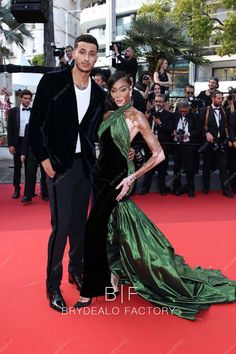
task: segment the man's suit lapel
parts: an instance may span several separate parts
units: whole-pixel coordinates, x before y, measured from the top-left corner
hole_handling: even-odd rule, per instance
[[[19,136],[20,126],[20,107],[17,107],[16,112],[16,125],[18,133],[18,137]]]

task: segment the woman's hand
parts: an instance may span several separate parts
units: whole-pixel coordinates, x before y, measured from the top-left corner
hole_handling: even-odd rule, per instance
[[[115,188],[118,189],[122,187],[122,188],[119,194],[116,199],[118,201],[122,200],[128,192],[132,184],[135,180],[136,179],[134,175],[130,175],[122,180],[120,184]]]

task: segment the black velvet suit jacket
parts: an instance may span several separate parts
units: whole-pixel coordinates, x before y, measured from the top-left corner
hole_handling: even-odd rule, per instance
[[[46,73],[42,78],[38,86],[29,124],[30,142],[35,157],[40,162],[50,157],[53,168],[56,172],[60,174],[70,169],[72,165],[76,147],[78,133],[80,134],[81,148],[84,169],[86,174],[89,174],[94,163],[95,159],[94,143],[97,138],[97,131],[102,119],[104,111],[104,93],[92,79],[90,102],[87,111],[80,124],[78,120],[77,104],[71,70],[71,68],[61,71]]]
[[[229,132],[230,140],[232,141],[236,141],[236,111],[232,112],[234,113],[231,113],[230,117],[229,126]]]
[[[212,106],[210,106],[210,109],[208,119],[208,123],[207,132],[210,132],[216,140],[218,137],[218,132],[220,132],[220,139],[223,140],[226,138],[225,125],[225,120],[228,120],[227,115],[226,117],[221,107],[221,118],[219,128],[217,125],[214,113]],[[205,127],[205,119],[206,115],[207,107],[203,107],[200,111],[199,114],[201,129],[203,139],[205,139],[206,130]]]

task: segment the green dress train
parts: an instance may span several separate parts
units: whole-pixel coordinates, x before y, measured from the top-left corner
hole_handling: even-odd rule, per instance
[[[155,305],[163,306],[171,308],[171,313],[183,318],[194,320],[198,312],[203,309],[207,309],[211,304],[232,302],[236,300],[236,282],[231,281],[221,274],[220,270],[211,270],[198,267],[193,269],[185,263],[183,257],[176,255],[172,246],[163,234],[137,206],[127,197],[118,203],[115,199],[119,192],[115,188],[122,179],[134,171],[133,163],[127,158],[130,148],[130,137],[124,113],[129,106],[125,106],[115,110],[99,128],[100,144],[100,154],[93,172],[93,181],[94,203],[86,227],[83,282],[81,295],[85,297],[93,297],[105,294],[105,287],[110,287],[110,275],[112,271],[120,279],[120,283],[130,284],[140,296]]]

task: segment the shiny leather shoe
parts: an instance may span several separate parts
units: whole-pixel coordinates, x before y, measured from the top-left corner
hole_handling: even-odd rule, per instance
[[[202,190],[202,194],[208,195],[207,194],[209,193],[209,189],[207,188],[203,188]]]
[[[67,310],[67,306],[59,289],[57,289],[53,290],[47,291],[47,296],[49,300],[49,303],[50,307],[57,311],[62,313],[66,311]]]
[[[20,196],[20,187],[16,187],[14,192],[12,196],[13,199],[18,199]]]
[[[47,196],[42,196],[42,200],[47,201],[49,201],[49,197]]]
[[[22,203],[28,203],[32,202],[32,198],[28,197],[29,196],[24,196],[21,200]]]
[[[143,189],[137,194],[140,195],[144,195],[149,193],[149,190]]]
[[[90,305],[92,301],[92,298],[89,299],[89,300],[85,302],[79,301],[72,307],[76,308],[81,308],[86,307]]]
[[[75,284],[78,290],[80,291],[82,287],[82,282],[81,278],[77,275],[73,273],[68,273],[68,279],[69,283],[74,284]]]
[[[230,190],[224,190],[223,193],[223,195],[227,197],[228,198],[233,198],[234,197]]]
[[[193,191],[189,191],[191,192],[188,192],[188,196],[191,198],[195,197],[195,193]]]

